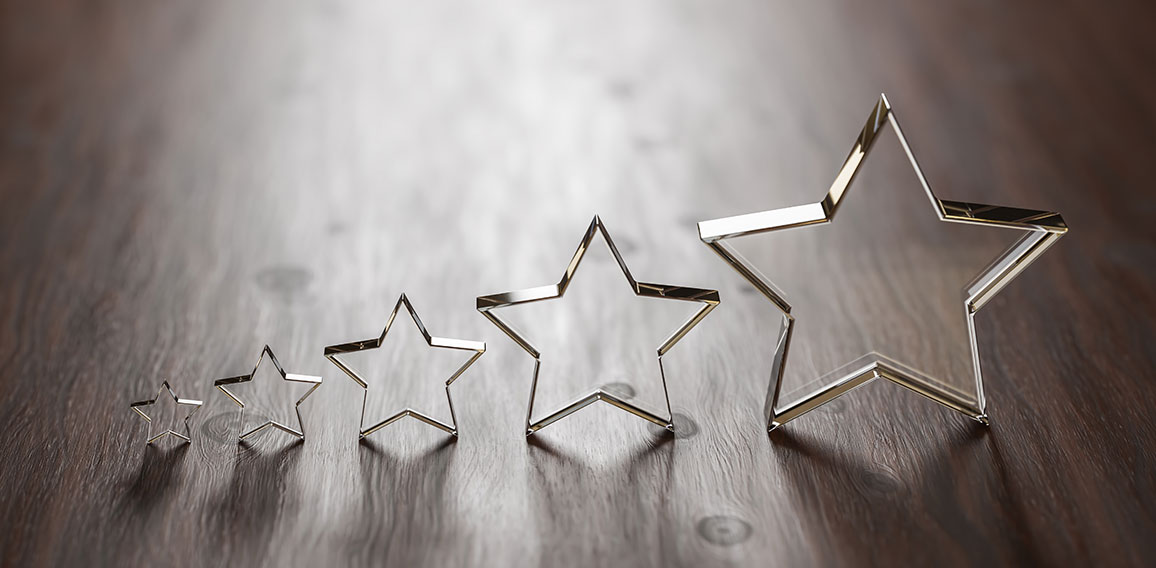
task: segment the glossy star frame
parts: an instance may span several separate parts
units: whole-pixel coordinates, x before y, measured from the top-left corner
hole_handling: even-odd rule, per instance
[[[943,200],[936,197],[918,163],[885,95],[881,96],[823,200],[815,203],[700,222],[698,226],[701,239],[783,312],[783,316],[772,366],[772,383],[763,409],[770,431],[876,378],[886,379],[969,416],[983,424],[988,425],[973,315],[1068,231],[1062,216],[1052,212]],[[840,204],[880,132],[889,123],[894,131],[940,221],[1019,229],[1026,233],[998,257],[966,287],[964,300],[976,390],[974,403],[965,393],[929,381],[895,361],[875,353],[867,354],[851,363],[853,370],[828,386],[822,387],[793,402],[780,406],[780,393],[795,318],[791,314],[791,306],[782,293],[746,259],[727,243],[726,239],[833,221]]]
[[[239,428],[242,432],[239,437],[239,441],[243,441],[267,428],[272,427],[283,431],[299,439],[304,440],[305,436],[299,405],[322,384],[322,377],[286,373],[269,346],[265,345],[259,358],[252,372],[246,375],[220,379],[214,382],[214,386],[229,397],[232,401],[241,407],[240,415],[238,421]],[[266,356],[274,366],[277,372],[284,381],[303,383],[313,385],[294,403],[294,409],[297,417],[298,427],[294,428],[276,421],[268,420],[244,433],[244,411],[246,407],[246,403],[229,389],[230,386],[251,382]]]
[[[485,342],[431,336],[404,292],[397,302],[380,336],[377,338],[325,347],[324,356],[344,372],[363,389],[362,411],[359,426],[359,439],[363,439],[367,436],[405,417],[411,417],[448,433],[456,438],[459,434],[450,387],[486,350]],[[342,354],[379,348],[383,343],[399,311],[404,306],[429,347],[437,348],[470,351],[474,354],[445,381],[445,390],[452,423],[447,424],[408,407],[368,428],[364,426],[368,385],[358,372],[338,359],[337,356]]]
[[[595,216],[561,278],[556,284],[478,297],[476,309],[535,359],[526,422],[526,434],[529,436],[551,424],[595,402],[602,401],[673,432],[672,414],[663,364],[663,356],[696,325],[719,304],[719,293],[715,290],[639,282],[635,280],[599,216]],[[674,331],[656,350],[665,404],[665,416],[628,402],[610,391],[599,388],[565,405],[537,422],[532,421],[534,402],[541,364],[540,353],[525,336],[495,314],[494,310],[509,306],[559,298],[563,296],[592,241],[600,232],[636,296],[696,302],[704,304],[690,319]]]
[[[178,398],[166,379],[155,396],[151,399],[132,403],[129,407],[149,424],[147,444],[151,445],[166,436],[173,436],[188,444],[191,440],[191,431],[189,427],[189,419],[204,404],[199,400]],[[184,428],[184,435],[169,428],[156,435],[152,435],[152,419],[145,410],[155,404],[160,397],[165,394],[170,396],[178,406],[187,406],[192,407],[182,421]]]

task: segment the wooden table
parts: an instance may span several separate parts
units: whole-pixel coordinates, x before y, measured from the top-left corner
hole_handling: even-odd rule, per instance
[[[0,558],[5,565],[727,565],[1153,565],[1156,561],[1156,224],[1151,172],[1156,148],[1156,54],[1151,3],[706,2],[65,2],[47,1],[0,7],[0,505]],[[775,310],[697,240],[696,221],[818,200],[879,93],[887,92],[931,181],[944,198],[1060,211],[1072,231],[977,318],[991,428],[883,382],[859,390],[768,435],[762,417]],[[605,405],[587,408],[527,440],[523,430],[532,359],[475,311],[475,296],[555,282],[594,213],[601,214],[636,278],[720,290],[723,303],[666,358],[675,435]],[[321,355],[323,346],[377,336],[403,290],[434,335],[487,341],[488,352],[452,387],[461,439],[406,420],[356,442],[361,390]],[[267,342],[289,372],[324,376],[324,385],[301,405],[307,440],[271,433],[237,444],[237,407],[212,387],[214,379],[247,373]],[[181,395],[206,401],[192,421],[192,444],[145,447],[145,428],[128,403],[150,397],[167,377]],[[651,318],[578,300],[545,304],[562,311],[526,319],[565,335],[577,312],[602,316],[607,337],[655,337]],[[377,360],[371,395],[427,396],[426,351],[405,348]],[[556,353],[559,374],[581,363],[617,388],[645,392],[635,364],[604,362],[593,340]],[[867,195],[915,188],[908,169],[883,167],[855,188]],[[912,295],[923,289],[889,271],[855,289]],[[268,380],[248,391],[255,406],[277,407],[282,385]],[[932,212],[917,198],[894,201],[922,216]],[[893,237],[904,223],[862,223]],[[542,391],[574,385],[543,377]],[[778,251],[771,235],[752,243]]]

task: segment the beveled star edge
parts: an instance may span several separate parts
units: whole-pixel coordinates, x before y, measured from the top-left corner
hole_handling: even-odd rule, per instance
[[[395,305],[380,336],[377,338],[324,347],[324,356],[345,373],[363,389],[362,411],[359,426],[359,440],[405,417],[413,418],[444,431],[456,438],[459,434],[450,387],[486,350],[485,342],[431,336],[405,293],[403,293]],[[471,351],[475,353],[451,375],[445,382],[446,397],[450,412],[451,423],[447,424],[418,411],[408,407],[368,428],[364,426],[368,385],[358,372],[338,359],[337,355],[379,348],[383,343],[398,313],[403,305],[430,348],[440,348]]]
[[[884,378],[965,414],[984,425],[988,423],[973,315],[1067,232],[1068,228],[1061,215],[1053,212],[944,200],[937,198],[916,159],[885,94],[881,94],[867,121],[823,200],[819,202],[700,222],[698,227],[701,240],[782,311],[783,315],[772,368],[772,383],[763,409],[770,431],[876,378]],[[846,365],[854,369],[836,381],[781,407],[779,399],[794,320],[784,294],[749,261],[726,243],[727,239],[833,221],[842,200],[881,131],[888,123],[892,127],[940,221],[1003,227],[1025,231],[1024,235],[1001,254],[965,287],[966,297],[964,301],[976,388],[975,401],[961,391],[929,380],[921,374],[877,353],[870,353]]]
[[[323,381],[323,377],[286,373],[269,346],[265,345],[259,358],[253,369],[249,374],[219,379],[214,382],[214,386],[229,397],[232,401],[241,407],[238,423],[241,433],[238,439],[239,443],[269,427],[281,430],[301,440],[306,439],[300,411],[300,404],[318,388]],[[244,411],[247,405],[240,397],[230,391],[227,387],[252,381],[260,366],[267,356],[283,380],[293,382],[305,383],[313,385],[295,402],[294,407],[298,422],[298,429],[273,420],[268,420],[244,433]]]
[[[530,436],[549,425],[595,402],[602,401],[673,432],[674,426],[662,357],[696,325],[720,303],[719,292],[714,290],[640,282],[635,280],[599,216],[595,215],[560,280],[555,284],[477,297],[477,310],[500,329],[535,360],[526,420],[526,435]],[[541,364],[540,353],[525,336],[495,314],[492,310],[515,305],[559,298],[564,295],[585,253],[598,233],[602,236],[636,296],[698,302],[705,304],[689,320],[675,330],[656,350],[666,409],[664,416],[627,401],[600,387],[570,402],[536,422],[532,421],[534,402]]]
[[[186,443],[191,443],[191,431],[189,425],[189,420],[202,406],[203,402],[199,400],[179,398],[169,384],[168,380],[163,380],[156,394],[152,399],[130,403],[130,408],[149,424],[148,436],[146,444],[151,445],[163,438],[170,435],[179,439]],[[163,393],[168,394],[178,406],[193,406],[182,421],[185,429],[184,435],[169,428],[153,437],[152,433],[152,419],[142,408],[154,405]]]

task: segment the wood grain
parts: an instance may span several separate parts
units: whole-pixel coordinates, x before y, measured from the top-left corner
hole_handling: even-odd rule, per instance
[[[1156,55],[1150,3],[701,1],[460,3],[72,2],[0,3],[0,517],[0,562],[6,565],[849,565],[1156,564],[1156,285],[1156,233],[1150,171],[1156,148]],[[824,191],[875,98],[886,91],[940,197],[1062,211],[1073,231],[977,318],[992,426],[988,430],[910,393],[876,383],[766,436],[762,416],[774,310],[695,238],[695,221],[811,201]],[[555,282],[593,214],[601,214],[639,280],[719,289],[724,302],[666,359],[677,432],[673,437],[604,404],[575,414],[528,443],[522,433],[532,361],[474,310],[475,296]],[[434,334],[488,341],[489,350],[454,388],[462,437],[456,443],[416,422],[402,422],[356,443],[359,391],[321,356],[325,345],[375,336],[404,290]],[[248,372],[266,342],[290,372],[325,376],[325,384],[302,406],[308,441],[269,434],[245,446],[234,443],[236,407],[210,387],[214,379]],[[169,377],[181,396],[205,398],[189,446],[144,447],[144,425],[127,406],[153,393]],[[550,317],[564,331],[580,315],[605,315],[623,338],[664,326],[645,312],[590,311],[597,294]],[[918,292],[913,282],[882,273],[864,277],[864,291]],[[602,352],[592,341],[560,354],[562,370]],[[275,409],[282,391],[253,391],[255,403]],[[550,388],[581,387],[585,378],[560,373]],[[862,223],[887,238],[907,225]],[[893,169],[882,167],[871,187],[889,188]],[[397,379],[397,393],[418,395],[419,383]]]

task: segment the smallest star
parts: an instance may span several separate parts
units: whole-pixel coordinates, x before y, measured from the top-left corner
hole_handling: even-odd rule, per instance
[[[239,441],[243,441],[253,435],[270,427],[279,429],[301,440],[305,438],[304,430],[300,412],[300,404],[322,384],[322,377],[286,373],[269,346],[266,344],[252,372],[246,375],[220,379],[214,382],[215,386],[241,408],[239,423],[242,432],[239,437]],[[227,387],[234,385],[251,382],[267,355],[277,372],[284,381],[309,384],[308,390],[295,402],[294,407],[297,418],[297,428],[272,420],[267,421],[254,427],[248,431],[244,431],[244,414],[246,403]]]
[[[132,403],[129,407],[149,424],[147,444],[152,444],[167,436],[172,436],[186,443],[191,442],[191,433],[189,427],[189,419],[202,405],[202,401],[198,400],[178,398],[166,379],[155,396],[151,399]],[[149,413],[156,414],[154,407],[160,399],[163,403],[170,398],[176,406],[188,407],[188,411],[177,427],[183,426],[184,433],[174,430],[172,425],[153,436],[153,419]],[[167,393],[167,398],[162,396]]]

